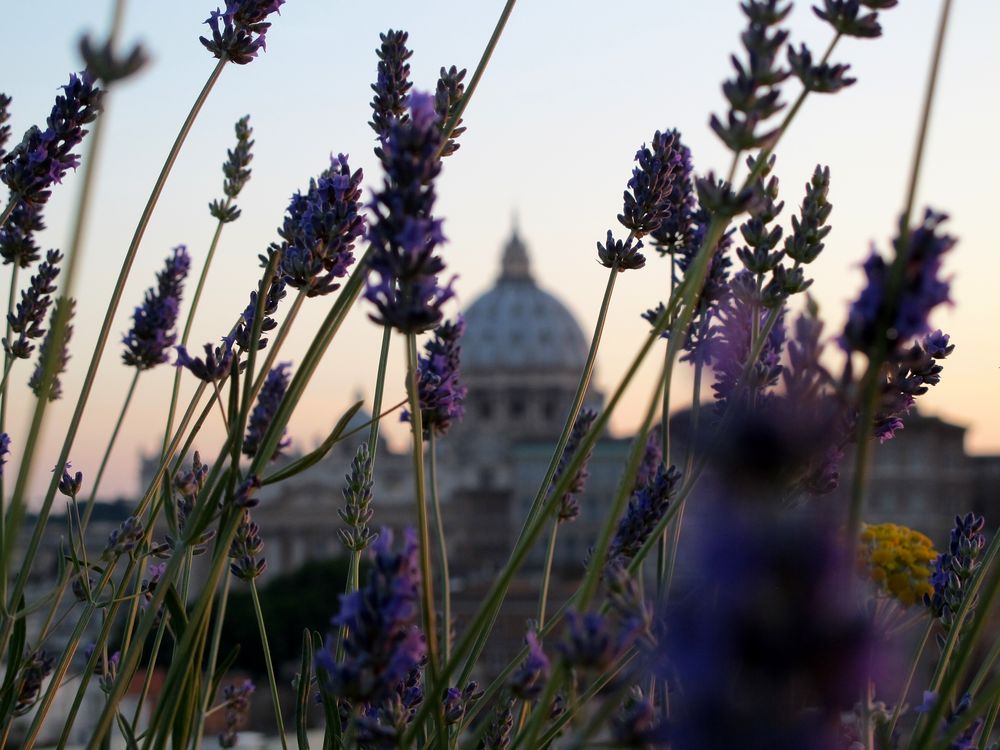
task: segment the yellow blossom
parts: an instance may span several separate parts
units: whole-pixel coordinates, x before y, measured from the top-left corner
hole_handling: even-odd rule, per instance
[[[923,534],[907,527],[890,523],[872,525],[864,524],[859,536],[858,566],[861,574],[872,581],[880,594],[896,599],[905,608],[922,601],[924,595],[932,592],[929,563],[938,556],[930,539]]]

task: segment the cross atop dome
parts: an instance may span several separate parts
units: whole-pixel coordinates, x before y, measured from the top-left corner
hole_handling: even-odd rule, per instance
[[[533,282],[527,248],[519,235],[519,223],[515,214],[512,220],[511,234],[504,248],[501,263],[500,281],[526,281]]]

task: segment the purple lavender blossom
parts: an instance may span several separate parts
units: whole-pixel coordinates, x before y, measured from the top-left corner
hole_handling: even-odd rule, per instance
[[[800,217],[793,216],[791,220],[792,232],[786,237],[783,250],[786,257],[805,265],[813,262],[824,248],[823,241],[831,230],[828,221],[833,207],[828,198],[830,182],[830,168],[817,165],[810,181],[806,186],[804,199],[801,208]]]
[[[251,458],[255,457],[265,435],[279,408],[289,384],[291,362],[281,363],[270,370],[262,387],[255,406],[250,416],[246,435],[243,442],[243,454]],[[292,441],[283,437],[279,442],[271,459],[277,459]]]
[[[227,158],[223,165],[224,183],[223,192],[226,200],[213,200],[209,205],[210,214],[223,223],[234,222],[241,214],[241,210],[233,203],[251,177],[250,164],[253,158],[252,149],[254,142],[251,138],[253,130],[249,125],[249,114],[236,121],[235,128],[237,142],[235,148],[227,150]]]
[[[514,696],[524,701],[533,701],[541,694],[551,670],[550,660],[543,651],[536,632],[530,629],[525,636],[528,653],[521,665],[514,672],[510,677],[509,686]]]
[[[9,435],[5,432],[0,433],[0,478],[3,478],[3,468],[7,461],[6,456],[9,455],[11,442]]]
[[[599,673],[609,671],[615,664],[636,642],[640,634],[641,624],[635,621],[616,623],[610,618],[593,611],[582,614],[571,608],[566,611],[566,632],[563,642],[559,644],[559,649],[566,662],[570,667],[593,670]]]
[[[344,657],[335,659],[337,640],[332,634],[327,641],[327,647],[317,655],[317,665],[326,672],[332,693],[339,697],[376,703],[389,695],[396,685],[420,664],[426,653],[424,638],[416,624],[419,614],[418,590],[420,578],[416,534],[411,530],[407,530],[401,552],[393,552],[391,530],[383,529],[373,548],[373,560],[366,584],[358,590],[341,596],[341,611],[333,620],[333,625],[347,627],[347,635],[343,642]]]
[[[445,690],[442,699],[445,722],[449,725],[456,724],[462,720],[470,707],[483,696],[483,691],[479,687],[479,683],[475,681],[470,681],[465,688],[450,687]]]
[[[608,561],[613,564],[623,565],[631,561],[647,540],[668,509],[671,498],[677,489],[681,479],[681,472],[672,465],[668,470],[662,462],[658,466],[655,474],[647,483],[635,490],[630,499],[626,511],[620,520],[608,551]]]
[[[939,227],[948,218],[927,208],[922,224],[911,231],[907,240],[897,237],[893,243],[896,255],[907,254],[900,288],[896,299],[888,300],[888,286],[891,266],[874,249],[863,265],[868,283],[850,309],[847,323],[840,344],[845,351],[867,351],[882,338],[889,347],[890,358],[901,345],[929,331],[928,317],[934,308],[949,301],[949,282],[940,277],[943,256],[957,242],[952,236],[939,233]],[[880,325],[889,325],[885,331],[880,331]]]
[[[346,476],[347,484],[342,491],[345,502],[345,507],[337,511],[347,528],[338,529],[339,537],[346,547],[353,552],[361,552],[378,538],[378,533],[371,530],[369,524],[373,516],[372,502],[373,474],[373,462],[366,443],[361,443],[352,462],[350,473]]]
[[[415,716],[417,709],[424,699],[424,689],[421,664],[412,668],[405,678],[399,681],[386,697],[376,703],[365,704],[354,722],[358,745],[362,748],[398,747],[401,737]]]
[[[986,545],[986,539],[984,534],[985,520],[983,516],[970,512],[962,516],[956,516],[951,535],[948,551],[941,554],[933,562],[931,578],[933,593],[924,597],[924,602],[935,618],[939,619],[949,631],[954,624],[954,618],[968,595],[972,577],[982,565],[981,557]],[[974,608],[976,603],[974,599],[970,604],[970,613]]]
[[[27,289],[21,291],[21,298],[16,307],[16,311],[7,315],[11,332],[19,334],[17,339],[10,343],[4,338],[4,349],[14,358],[28,358],[35,349],[30,340],[40,338],[46,332],[42,325],[51,302],[51,296],[57,289],[55,281],[60,271],[58,264],[64,256],[57,250],[49,250],[45,260],[38,268]]]
[[[264,546],[258,524],[252,520],[250,512],[245,507],[236,534],[230,547],[229,556],[233,561],[230,565],[230,570],[235,577],[241,580],[249,582],[263,574],[267,567],[266,558],[260,556]]]
[[[407,48],[408,32],[391,30],[380,34],[381,45],[376,52],[379,59],[376,83],[370,86],[375,93],[371,106],[373,113],[370,125],[381,141],[387,136],[391,123],[407,120],[406,103],[412,84],[409,80],[410,68],[408,61],[413,53]]]
[[[656,425],[648,432],[644,454],[637,472],[633,492],[646,485],[657,473],[663,462],[662,447],[662,434],[660,425]]]
[[[216,59],[226,59],[240,65],[249,64],[257,55],[259,50],[266,50],[266,34],[272,24],[266,20],[270,14],[277,13],[286,0],[227,0],[225,11],[215,10],[205,22],[212,30],[212,40],[198,37],[204,47],[210,51]]]
[[[79,166],[79,158],[73,151],[87,132],[83,126],[95,120],[101,109],[102,90],[96,86],[94,77],[86,71],[79,74],[71,74],[68,85],[62,87],[64,93],[58,96],[47,120],[45,131],[33,126],[25,134],[23,139],[3,160],[3,166],[0,170],[0,180],[10,188],[12,199],[42,206],[48,201],[51,185],[61,182],[66,172]]]
[[[41,251],[34,236],[45,228],[40,205],[19,201],[15,206],[7,221],[0,228],[0,256],[5,264],[15,264],[20,268],[27,268],[40,257]]]
[[[659,229],[663,221],[669,217],[673,205],[669,199],[673,185],[675,170],[682,166],[682,157],[678,151],[673,132],[669,130],[664,133],[656,131],[649,147],[643,144],[635,154],[636,165],[623,196],[623,213],[618,216],[618,221],[638,239]]]
[[[58,485],[58,490],[65,496],[71,499],[75,499],[82,486],[83,480],[83,473],[78,471],[74,474],[70,474],[70,470],[72,466],[70,462],[66,462],[62,468],[62,475]]]
[[[102,559],[111,561],[124,554],[132,554],[144,538],[145,530],[142,520],[135,516],[129,516],[120,524],[119,528],[113,531],[109,536],[108,542],[102,555]]]
[[[821,19],[829,23],[838,34],[860,38],[876,38],[881,36],[882,29],[878,21],[878,12],[864,12],[869,8],[875,7],[886,8],[893,6],[882,3],[876,6],[871,3],[864,3],[859,0],[823,0],[823,8],[814,7],[813,11]]]
[[[157,273],[157,285],[146,290],[143,303],[134,309],[132,329],[122,338],[125,345],[123,360],[127,366],[134,366],[138,370],[148,370],[169,360],[168,352],[178,337],[175,329],[182,297],[184,281],[190,268],[190,257],[184,244],[173,248],[172,255],[168,256],[163,269]]]
[[[147,576],[141,581],[140,588],[140,608],[145,610],[152,601],[155,595],[156,589],[166,571],[167,566],[165,562],[163,563],[151,563],[147,569]]]
[[[27,654],[23,661],[17,678],[16,689],[16,698],[13,709],[13,716],[21,716],[29,712],[38,700],[45,680],[52,672],[56,657],[48,655],[45,650],[39,650]]]
[[[465,91],[463,80],[467,72],[465,69],[459,70],[454,65],[449,68],[441,67],[435,95],[435,105],[442,129],[446,128],[449,121],[454,117],[462,103]],[[463,134],[467,129],[461,125],[463,120],[459,117],[455,122],[450,134],[441,133],[448,136],[441,153],[442,159],[456,152],[460,146],[457,142],[457,138]]]
[[[10,136],[11,131],[10,127],[7,123],[10,118],[10,106],[12,98],[0,92],[0,163],[2,163],[6,152],[5,148]]]
[[[812,53],[803,43],[797,52],[793,45],[788,45],[787,52],[789,66],[794,74],[801,82],[804,88],[808,91],[819,93],[835,93],[854,84],[857,80],[846,75],[851,66],[847,64],[834,64],[823,62],[813,65]]]
[[[627,241],[615,240],[610,229],[608,230],[607,237],[604,243],[598,242],[597,247],[599,263],[608,268],[614,268],[620,273],[626,270],[643,268],[645,264],[645,256],[638,251],[644,246],[641,241],[632,237],[627,238]]]
[[[440,171],[441,165],[437,155],[441,145],[441,133],[433,96],[415,91],[409,98],[410,118],[391,121],[382,142],[382,157],[385,173],[382,189],[375,193],[371,206],[375,219],[367,234],[372,252],[365,296],[378,310],[369,316],[376,322],[390,325],[405,333],[418,333],[435,327],[442,318],[441,306],[454,296],[450,283],[445,288],[439,285],[437,276],[446,267],[435,251],[445,240],[442,230],[442,220],[433,218],[435,198],[434,181]]]
[[[680,249],[689,247],[693,244],[694,216],[697,206],[692,176],[693,166],[690,149],[682,143],[680,131],[674,129],[664,133],[671,138],[676,156],[670,188],[664,198],[664,203],[669,209],[658,227],[649,233],[658,252],[662,255],[672,254]]]
[[[55,356],[55,366],[52,374],[52,378],[46,396],[50,402],[59,399],[62,394],[60,375],[64,372],[69,359],[68,346],[74,329],[70,323],[74,315],[75,301],[71,298],[58,297],[56,300],[50,316],[49,328],[39,348],[39,357],[34,370],[29,380],[29,386],[38,398],[43,398],[42,392],[44,371],[43,366],[53,345],[54,322],[62,318],[67,322],[63,329],[62,344],[61,349]]]
[[[226,727],[219,735],[218,740],[221,747],[226,748],[236,747],[238,740],[237,731],[246,721],[250,708],[250,697],[255,690],[255,686],[251,680],[247,679],[243,683],[227,685],[223,690],[224,712]]]
[[[284,280],[280,278],[274,278],[269,286],[262,310],[263,317],[260,328],[261,335],[257,341],[257,350],[265,349],[269,340],[262,335],[277,328],[277,323],[272,316],[276,313],[280,302],[287,294]],[[251,347],[250,339],[253,332],[253,325],[259,297],[258,291],[251,291],[249,303],[241,315],[233,334],[235,342],[241,351],[249,351]]]
[[[204,344],[204,350],[206,354],[205,359],[191,357],[184,345],[175,346],[178,355],[174,366],[187,368],[196,378],[207,383],[217,382],[226,378],[229,374],[234,354],[234,336],[227,336],[222,339],[222,345],[214,347],[210,344]]]
[[[510,747],[513,725],[513,708],[514,702],[512,698],[508,697],[498,703],[488,728],[477,746],[477,750],[506,750]]]
[[[249,509],[257,506],[260,501],[256,496],[256,492],[261,488],[262,484],[260,477],[255,474],[251,474],[238,486],[232,499],[232,505],[237,508]]]
[[[894,360],[885,371],[879,387],[879,404],[875,416],[873,430],[874,436],[882,443],[894,437],[896,432],[904,427],[903,418],[914,405],[916,397],[925,394],[929,388],[938,384],[943,367],[938,361],[947,357],[955,348],[949,343],[950,337],[938,330],[894,356]]]
[[[88,34],[84,34],[79,43],[79,51],[87,70],[106,86],[132,76],[145,67],[149,60],[146,50],[139,44],[134,45],[127,53],[119,54],[115,51],[117,46],[110,37],[102,44],[93,41]]]
[[[744,269],[734,277],[731,284],[731,295],[718,308],[718,322],[713,325],[708,346],[708,360],[715,372],[715,382],[712,387],[720,409],[732,401],[753,403],[778,382],[782,372],[781,357],[785,342],[784,309],[767,311],[762,308],[756,295],[756,284],[752,275]],[[749,363],[753,341],[754,320],[757,315],[757,329],[762,330],[772,315],[778,316],[756,361]],[[745,379],[742,374],[749,364],[749,371]]]
[[[549,488],[549,495],[553,492],[567,471],[570,463],[587,433],[589,432],[598,415],[594,409],[582,409],[576,418],[565,448],[561,456]],[[589,475],[588,466],[592,451],[592,447],[587,453],[568,486],[567,491],[560,499],[557,514],[558,522],[574,521],[580,514],[579,497],[583,492]]]
[[[424,439],[428,439],[430,435],[443,436],[449,431],[453,423],[464,416],[463,403],[468,389],[459,382],[459,372],[461,348],[460,341],[465,332],[465,320],[460,314],[453,322],[443,322],[434,331],[434,335],[425,345],[425,354],[418,357],[417,369],[418,391]],[[410,412],[404,409],[401,415],[401,422],[411,422]]]
[[[643,750],[664,745],[669,737],[669,726],[658,714],[652,702],[644,696],[641,689],[634,687],[617,716],[612,720],[611,731],[616,744],[637,750]]]
[[[281,252],[279,271],[288,286],[305,291],[309,297],[328,294],[340,287],[334,280],[346,276],[354,259],[353,250],[355,242],[365,233],[365,218],[360,215],[362,170],[351,172],[347,155],[339,154],[319,177],[311,181],[305,194],[296,193],[291,200],[279,233],[283,241],[279,248]]]
[[[713,522],[697,540],[692,593],[665,615],[670,625],[656,654],[666,662],[654,671],[677,681],[685,688],[671,699],[671,745],[678,750],[724,747],[762,747],[795,750],[840,747],[841,713],[855,704],[869,676],[877,680],[881,667],[874,655],[871,625],[850,588],[852,564],[837,536],[836,525],[814,517],[769,511],[760,505],[719,500],[708,511]]]

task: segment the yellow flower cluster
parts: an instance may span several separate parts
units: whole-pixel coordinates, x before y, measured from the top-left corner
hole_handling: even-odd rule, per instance
[[[922,600],[924,594],[932,593],[930,564],[938,555],[931,540],[923,534],[907,527],[890,523],[872,525],[864,524],[860,534],[858,565],[861,573],[872,581],[882,593],[897,600],[903,607],[908,607]]]

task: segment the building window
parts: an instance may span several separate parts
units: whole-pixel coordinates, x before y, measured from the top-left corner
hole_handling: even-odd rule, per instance
[[[478,411],[479,417],[483,420],[488,420],[492,418],[492,404],[489,400],[483,399],[478,402]]]
[[[510,415],[515,418],[523,416],[525,409],[525,403],[523,399],[519,397],[514,397],[510,403]]]

